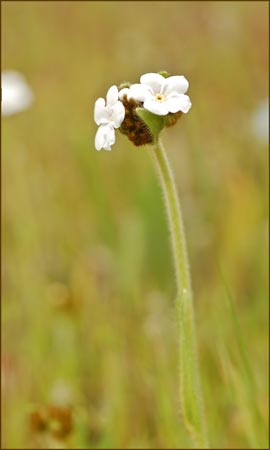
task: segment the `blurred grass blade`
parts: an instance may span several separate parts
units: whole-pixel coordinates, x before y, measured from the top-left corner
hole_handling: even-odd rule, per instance
[[[218,266],[223,285],[225,290],[228,309],[240,357],[239,365],[234,369],[238,371],[240,376],[238,378],[242,380],[242,388],[245,392],[244,394],[245,400],[251,416],[250,426],[254,428],[253,430],[249,430],[249,434],[256,436],[256,445],[260,448],[268,448],[268,434],[267,427],[257,404],[257,387],[255,377],[249,360],[247,347],[244,340],[234,303],[235,303],[229,286],[219,262]],[[238,377],[234,377],[235,380]]]

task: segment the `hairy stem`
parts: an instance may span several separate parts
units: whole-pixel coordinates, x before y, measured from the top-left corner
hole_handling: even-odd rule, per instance
[[[172,171],[163,145],[160,140],[152,147],[152,153],[155,163],[163,191],[170,231],[177,285],[177,292],[176,305],[179,339],[180,365],[180,393],[181,413],[187,429],[196,448],[208,448],[208,443],[202,396],[201,391],[196,338],[191,285],[186,243],[180,205]]]

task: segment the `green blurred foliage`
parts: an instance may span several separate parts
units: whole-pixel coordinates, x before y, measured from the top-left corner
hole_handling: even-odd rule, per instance
[[[2,119],[2,257],[2,372],[3,376],[2,417],[2,448],[187,448],[190,444],[179,414],[177,343],[174,306],[175,287],[166,221],[160,191],[150,158],[145,148],[136,148],[119,133],[111,153],[95,151],[93,144],[96,128],[92,118],[95,99],[105,94],[109,86],[125,81],[138,82],[140,74],[162,70],[186,76],[190,83],[191,111],[174,127],[164,131],[163,137],[173,166],[184,213],[193,282],[203,388],[211,443],[218,448],[267,448],[262,441],[262,429],[268,421],[267,273],[268,195],[267,143],[252,133],[251,117],[259,102],[268,96],[268,2],[4,2],[2,6],[2,69],[18,70],[25,75],[37,99],[30,110]],[[73,430],[65,440],[56,443],[48,433],[38,434],[29,424],[29,415],[46,405],[68,403],[72,406]],[[230,288],[247,356],[254,378],[252,386],[242,361],[234,326],[234,317],[228,305],[227,283]]]

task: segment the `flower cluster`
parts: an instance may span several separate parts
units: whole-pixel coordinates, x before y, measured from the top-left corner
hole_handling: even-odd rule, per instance
[[[169,76],[164,72],[159,73],[148,73],[141,76],[140,83],[131,85],[127,83],[119,88],[112,86],[107,93],[106,99],[100,98],[96,101],[94,111],[94,120],[99,127],[95,139],[95,146],[97,150],[111,150],[111,145],[115,144],[115,129],[119,128],[120,132],[126,135],[136,146],[153,143],[161,129],[165,126],[170,126],[175,123],[182,114],[188,112],[191,106],[190,98],[185,94],[188,88],[188,82],[184,76]]]

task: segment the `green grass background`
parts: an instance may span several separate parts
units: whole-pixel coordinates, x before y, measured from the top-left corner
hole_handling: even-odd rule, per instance
[[[21,70],[32,87],[36,100],[32,109],[2,120],[2,374],[2,448],[45,448],[49,445],[61,448],[189,448],[190,442],[181,420],[178,395],[178,354],[174,304],[175,286],[164,207],[150,157],[145,148],[136,148],[119,132],[111,152],[95,152],[94,139],[97,128],[93,121],[93,107],[96,99],[105,95],[108,87],[126,80],[137,83],[141,74],[162,70],[186,76],[190,83],[189,94],[193,104],[191,111],[174,127],[163,132],[163,139],[173,166],[184,215],[193,284],[202,381],[211,444],[215,448],[267,448],[266,427],[268,420],[268,307],[267,303],[268,169],[267,143],[252,133],[251,118],[260,101],[268,97],[268,2],[5,2],[2,6],[2,69]],[[29,412],[66,399],[73,405],[73,432],[65,442],[48,443],[46,436],[38,436],[29,429]]]

